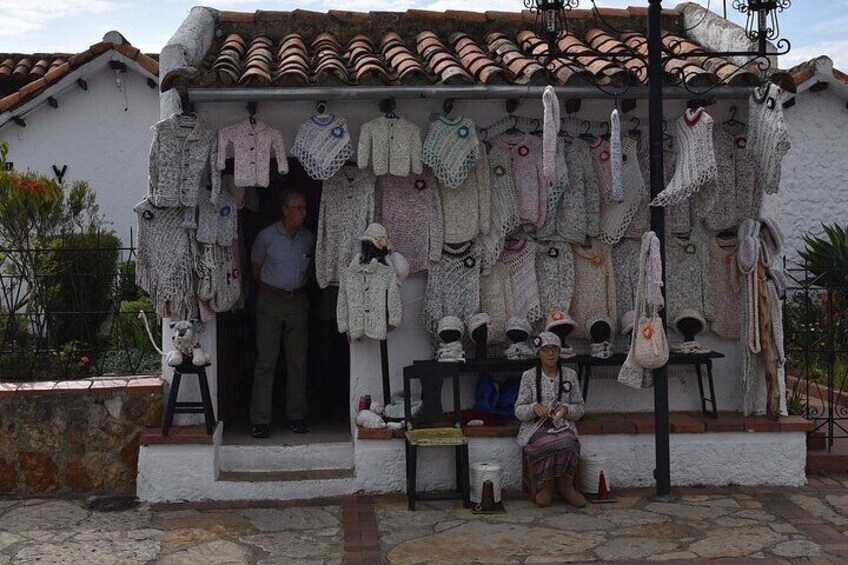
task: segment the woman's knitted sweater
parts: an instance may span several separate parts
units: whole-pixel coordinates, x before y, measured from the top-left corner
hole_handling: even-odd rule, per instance
[[[300,125],[291,152],[300,162],[310,177],[316,180],[327,180],[337,173],[345,163],[349,159],[354,155],[347,121],[334,115],[324,116],[313,116],[308,120]]]
[[[484,145],[480,144],[479,151],[484,157],[479,160],[465,180],[460,186],[453,188],[440,184],[440,196],[442,204],[444,237],[444,243],[457,244],[473,240],[480,234],[486,234],[490,231],[491,221],[491,187],[489,163],[485,156],[485,150]]]
[[[447,186],[453,188],[459,187],[473,169],[482,156],[479,149],[479,144],[474,123],[471,119],[460,116],[453,118],[441,115],[437,119],[431,122],[428,134],[423,145],[422,156],[423,163],[431,167],[436,177]]]
[[[616,294],[611,247],[593,238],[588,247],[577,244],[572,245],[575,276],[575,283],[570,312],[576,323],[574,337],[587,338],[587,323],[599,316],[608,317],[614,334],[616,323]]]
[[[423,174],[403,177],[391,175],[385,175],[377,179],[377,191],[380,201],[379,205],[381,222],[386,228],[393,251],[400,252],[408,261],[411,274],[426,270],[429,261],[439,261],[443,243],[443,215],[439,188],[436,180],[428,171]]]
[[[364,124],[361,129],[358,146],[358,167],[367,168],[370,160],[374,174],[378,176],[388,174],[404,177],[412,173],[418,175],[422,173],[422,164],[421,160],[422,146],[420,130],[415,124],[403,119],[381,116]]]
[[[480,255],[477,246],[471,242],[455,246],[445,245],[439,261],[430,264],[425,292],[424,304],[422,317],[425,327],[435,336],[438,321],[445,316],[454,316],[464,321],[474,314],[479,313],[480,299]]]
[[[535,268],[536,244],[528,240],[521,240],[514,246],[504,249],[498,261],[505,264],[509,269],[515,296],[515,315],[524,316],[531,323],[542,317],[537,277]]]
[[[782,161],[791,146],[783,113],[782,95],[783,91],[775,84],[768,82],[761,87],[756,88],[749,100],[749,111],[747,145],[749,153],[758,170],[763,190],[767,193],[776,193],[779,187]]]
[[[556,151],[553,158],[553,176],[554,180],[549,183],[545,220],[544,224],[536,230],[537,236],[541,239],[551,239],[558,240],[559,236],[556,230],[557,212],[562,197],[569,185],[569,180],[566,161],[565,160],[566,144],[563,138],[557,138],[556,143]]]
[[[568,181],[559,200],[554,217],[549,217],[538,237],[546,239],[558,239],[569,242],[582,243],[589,237],[596,237],[599,233],[599,214],[600,190],[591,152],[587,144],[583,140],[576,139],[564,147],[564,156],[568,173]]]
[[[703,188],[715,182],[717,174],[717,167],[712,134],[713,120],[702,107],[694,111],[687,109],[677,122],[675,129],[675,145],[677,153],[675,172],[669,184],[651,203],[652,206],[666,206],[685,200]]]
[[[666,291],[668,320],[673,323],[683,309],[692,309],[699,313],[706,319],[711,319],[713,314],[709,282],[707,237],[700,225],[696,225],[689,236],[666,234]]]
[[[623,201],[616,200],[611,192],[603,194],[601,198],[601,222],[599,239],[605,243],[613,245],[626,236],[641,240],[641,236],[648,227],[645,222],[648,218],[647,212],[648,196],[646,192],[641,171],[639,165],[635,139],[626,138],[621,142],[623,163],[621,169],[622,177]],[[609,153],[606,153],[606,163],[602,152],[599,161],[608,168],[609,158]],[[633,224],[633,219],[637,219],[637,223]]]
[[[342,270],[337,301],[337,321],[339,333],[348,333],[351,338],[356,339],[363,337],[380,340],[386,338],[387,326],[398,327],[402,322],[402,307],[398,280],[394,269],[373,259],[367,263],[361,263],[358,253],[348,267]]]
[[[551,241],[539,241],[537,246],[535,262],[536,276],[538,282],[539,294],[542,316],[546,316],[553,311],[569,312],[574,288],[574,262],[571,247],[567,243]]]
[[[490,173],[491,189],[491,218],[488,233],[479,238],[481,253],[483,274],[487,273],[492,266],[498,259],[503,249],[505,237],[519,226],[519,214],[516,196],[515,179],[512,166],[512,156],[511,151],[496,143],[491,149],[488,155],[488,164]]]
[[[740,290],[741,284],[739,272],[737,266],[737,257],[738,245],[736,237],[728,238],[722,238],[714,236],[709,238],[708,243],[710,287],[714,309],[713,314],[710,320],[712,332],[721,337],[732,339],[738,339],[741,334],[741,314],[742,306]]]
[[[373,220],[374,204],[375,176],[369,171],[350,166],[344,168],[337,174],[323,183],[318,222],[316,249],[316,276],[318,284],[322,288],[338,283],[340,270],[346,267],[360,250],[359,238],[362,233]]]
[[[617,320],[621,320],[623,315],[629,311],[635,310],[637,291],[641,245],[641,241],[630,239],[623,239],[612,248],[612,253],[616,295],[616,304]]]
[[[503,134],[493,141],[494,145],[511,155],[512,171],[515,183],[515,191],[520,221],[540,227],[544,224],[547,208],[547,201],[549,188],[544,176],[542,165],[542,140],[528,134],[521,134],[517,137],[507,134]]]
[[[560,367],[563,374],[563,390],[560,396],[558,389],[560,378],[556,375],[552,378],[542,374],[541,379],[541,400],[549,409],[553,408],[559,398],[562,404],[568,405],[568,413],[565,417],[565,426],[577,436],[576,422],[584,415],[584,401],[576,372],[572,369],[565,367]],[[527,370],[523,373],[515,406],[515,415],[521,422],[517,438],[518,444],[524,447],[530,440],[537,422],[537,418],[533,410],[537,400],[536,383],[536,368]]]
[[[490,317],[488,332],[488,343],[502,343],[506,341],[505,329],[507,321],[515,315],[515,296],[509,267],[499,262],[493,266],[488,275],[481,276],[480,285],[481,312],[487,313]]]
[[[757,179],[754,167],[746,148],[746,138],[742,135],[734,135],[720,126],[714,132],[715,153],[718,166],[718,173],[715,186],[711,188],[703,216],[706,227],[711,230],[718,231],[736,227],[744,219],[748,217],[759,218],[759,204],[756,205],[756,215],[751,217],[755,200],[762,201],[762,189]]]

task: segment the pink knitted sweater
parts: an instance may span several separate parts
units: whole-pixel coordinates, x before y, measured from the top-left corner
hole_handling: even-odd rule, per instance
[[[516,195],[520,219],[522,223],[529,223],[541,228],[544,223],[546,214],[549,185],[545,178],[543,170],[542,151],[542,141],[538,138],[525,133],[518,136],[503,134],[492,142],[503,149],[509,151],[512,156],[513,172],[515,179]]]
[[[269,183],[269,171],[270,157],[272,150],[276,158],[278,171],[282,173],[288,173],[288,166],[285,147],[281,133],[277,130],[258,120],[245,119],[235,124],[218,131],[218,145],[217,168],[222,171],[225,167],[228,146],[232,145],[234,161],[234,182],[237,187],[256,186],[267,187]]]
[[[383,224],[387,230],[393,251],[400,252],[408,261],[411,274],[426,270],[428,261],[438,261],[441,255],[443,240],[443,227],[442,208],[439,188],[435,177],[427,170],[422,174],[402,177],[391,175],[385,175],[378,178],[377,182],[381,203],[379,208]]]

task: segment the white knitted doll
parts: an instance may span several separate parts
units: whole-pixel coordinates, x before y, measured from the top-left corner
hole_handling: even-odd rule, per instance
[[[327,180],[337,173],[345,163],[354,153],[351,142],[347,120],[333,115],[324,117],[314,116],[300,125],[291,152],[300,162],[310,177],[316,180]]]
[[[749,152],[760,174],[760,181],[766,193],[776,193],[779,186],[782,160],[790,148],[790,142],[784,118],[781,96],[783,92],[777,85],[769,82],[755,89],[749,101],[749,112],[747,146]]]
[[[478,145],[478,140],[474,123],[471,119],[460,116],[453,118],[442,115],[432,122],[422,149],[422,162],[430,167],[438,179],[447,186],[454,188],[458,187],[466,178],[481,157]]]
[[[702,188],[716,180],[717,168],[712,136],[713,120],[702,107],[695,110],[687,109],[675,125],[675,144],[677,153],[675,173],[667,187],[651,202],[651,206],[667,206],[687,199]]]

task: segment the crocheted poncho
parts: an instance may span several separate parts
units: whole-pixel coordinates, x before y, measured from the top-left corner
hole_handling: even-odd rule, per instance
[[[628,239],[623,239],[612,248],[612,253],[616,295],[616,306],[617,320],[621,320],[622,316],[627,312],[636,309],[636,298],[639,270],[639,263],[641,244],[640,240]]]
[[[694,310],[707,319],[712,318],[712,304],[709,283],[707,239],[706,234],[700,226],[696,225],[689,236],[666,234],[666,275],[667,319],[671,322],[679,315],[681,310],[688,308]]]
[[[712,134],[713,120],[702,107],[694,110],[687,109],[677,122],[675,128],[675,145],[677,153],[675,172],[668,186],[651,202],[651,206],[667,206],[684,200],[716,180],[717,168]]]
[[[749,100],[749,109],[747,145],[750,155],[757,167],[763,189],[767,193],[776,193],[779,187],[782,160],[791,146],[784,117],[781,97],[784,92],[776,85],[769,82],[755,89]]]
[[[489,161],[485,157],[485,149],[481,143],[479,150],[484,157],[479,160],[465,180],[460,186],[453,188],[440,184],[440,195],[442,204],[443,216],[444,243],[457,244],[473,240],[480,234],[486,234],[490,231],[491,221],[491,187]]]
[[[539,233],[539,239],[557,239],[581,244],[589,237],[597,237],[599,229],[600,190],[591,152],[587,144],[583,140],[575,139],[572,143],[564,146],[564,158],[567,169],[567,180],[562,189],[562,193],[554,214],[548,216],[548,220]]]
[[[542,142],[537,138],[528,134],[522,134],[517,137],[505,133],[493,140],[493,145],[511,155],[512,168],[515,184],[515,191],[520,221],[540,227],[544,224],[547,209],[549,186],[544,176],[542,164]]]
[[[588,247],[576,244],[572,245],[574,264],[575,282],[570,314],[577,324],[572,335],[578,338],[587,338],[586,326],[592,320],[600,316],[609,317],[614,335],[616,322],[616,296],[611,247],[593,238]]]
[[[441,115],[437,119],[431,122],[428,134],[423,145],[422,156],[423,163],[431,167],[436,177],[443,183],[449,187],[456,188],[464,181],[481,157],[478,140],[474,123],[471,119],[460,116],[453,118]]]
[[[217,156],[217,136],[215,130],[199,118],[189,115],[174,114],[169,118],[156,123],[153,127],[153,139],[149,156],[148,198],[153,206],[162,207],[195,207],[198,202],[198,190],[208,185],[212,186],[211,201],[216,204],[221,190],[221,178],[216,168]]]
[[[136,255],[136,283],[149,294],[159,317],[170,317],[175,320],[188,319],[195,310],[194,299],[195,295],[194,280],[195,247],[190,232],[181,227],[184,212],[178,208],[158,208],[152,205],[150,199],[146,198],[133,208],[138,217],[138,245]]]
[[[715,185],[708,190],[708,197],[703,214],[705,225],[710,230],[718,231],[736,227],[744,219],[750,217],[758,220],[760,204],[762,200],[762,187],[758,181],[754,165],[746,148],[747,144],[745,135],[735,135],[720,127],[714,131],[715,154],[718,166],[718,173]]]
[[[601,217],[600,232],[598,238],[605,243],[613,245],[626,235],[631,224],[640,209],[647,210],[647,195],[638,161],[635,140],[628,138],[621,141],[622,156],[623,160],[621,170],[624,194],[621,201],[615,200],[615,195],[611,193],[602,193],[601,200]],[[597,153],[596,160],[600,167],[609,166],[610,152]],[[640,240],[645,226],[641,224],[630,235]],[[639,223],[643,223],[647,217],[644,213]]]
[[[421,155],[422,147],[420,128],[407,120],[390,118],[382,116],[363,124],[360,132],[357,163],[360,168],[367,168],[370,160],[374,174],[378,176],[388,174],[404,177],[412,173],[421,175],[422,169]]]
[[[474,314],[479,313],[480,299],[480,268],[479,249],[471,241],[455,247],[445,245],[438,263],[431,263],[428,273],[422,318],[425,326],[434,336],[439,320],[445,316],[454,316],[464,321]]]
[[[515,296],[510,272],[508,267],[502,263],[498,262],[493,266],[488,274],[481,277],[480,282],[480,310],[490,315],[490,320],[487,339],[489,343],[502,343],[506,341],[506,322],[515,315]]]
[[[443,219],[440,192],[437,181],[429,172],[419,175],[402,177],[387,175],[377,178],[377,191],[380,201],[380,212],[381,222],[387,229],[393,250],[401,253],[408,261],[411,274],[427,269],[428,261],[439,261],[443,242]]]
[[[337,321],[339,333],[348,333],[354,340],[364,336],[374,339],[385,339],[387,332],[387,324],[397,328],[402,322],[402,307],[398,280],[394,269],[373,259],[367,263],[360,263],[360,255],[357,254],[349,266],[341,271],[337,308]]]
[[[546,316],[553,311],[569,312],[574,288],[574,269],[573,254],[570,246],[566,243],[550,241],[539,241],[536,250],[535,267],[542,315]]]
[[[509,269],[515,296],[515,315],[524,316],[531,323],[541,318],[542,314],[535,266],[536,250],[537,246],[534,242],[527,240],[521,240],[512,247],[504,249],[499,259]]]
[[[310,177],[316,180],[327,180],[337,173],[345,163],[354,154],[351,142],[347,121],[334,115],[324,116],[313,116],[299,126],[291,152],[300,162]]]
[[[240,187],[255,186],[267,187],[269,183],[270,154],[273,150],[276,159],[278,171],[282,173],[288,173],[288,165],[285,147],[281,132],[254,118],[247,118],[231,126],[221,129],[218,133],[218,146],[217,167],[220,171],[225,169],[228,145],[232,144],[234,163],[234,184]]]
[[[325,288],[331,284],[338,284],[340,270],[349,264],[360,249],[359,237],[373,219],[374,207],[374,194],[376,178],[370,171],[361,170],[355,167],[344,167],[339,173],[324,183],[320,202],[316,248],[316,278],[320,287]]]
[[[520,222],[516,197],[515,178],[513,171],[511,151],[500,145],[493,145],[488,155],[488,165],[490,173],[491,191],[491,218],[488,232],[478,239],[481,250],[483,274],[487,273],[491,267],[498,259],[503,249],[505,237],[517,228]]]
[[[742,308],[740,290],[741,283],[737,266],[737,258],[738,246],[736,237],[728,238],[710,237],[708,241],[710,288],[712,292],[714,312],[710,320],[712,332],[721,337],[732,339],[739,339],[741,332],[741,312]]]
[[[537,399],[536,384],[536,369],[529,369],[523,373],[515,406],[516,417],[521,421],[517,442],[522,446],[526,445],[530,440],[537,422],[533,409]],[[568,383],[567,391],[561,395],[561,403],[568,405],[568,413],[565,418],[565,426],[577,436],[577,427],[575,422],[584,416],[584,402],[580,385],[575,370],[563,366],[563,386]],[[550,410],[560,397],[558,389],[559,383],[559,377],[550,378],[542,375],[541,382],[541,400]]]

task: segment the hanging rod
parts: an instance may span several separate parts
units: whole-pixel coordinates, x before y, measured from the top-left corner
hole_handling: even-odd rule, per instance
[[[419,87],[407,86],[380,86],[376,87],[358,86],[333,87],[229,88],[197,88],[188,90],[189,99],[195,102],[291,101],[324,100],[374,100],[392,97],[399,99],[503,99],[520,98],[541,99],[545,86],[498,85],[492,86],[452,86],[436,85]],[[641,86],[624,89],[617,95],[605,93],[592,86],[573,86],[569,87],[555,87],[556,94],[562,99],[648,99],[648,87]],[[726,86],[713,89],[707,94],[706,98],[742,100],[749,98],[753,87]],[[663,88],[663,98],[668,99],[686,100],[697,98],[698,94],[679,87]]]

